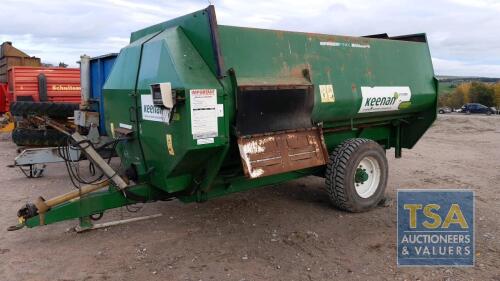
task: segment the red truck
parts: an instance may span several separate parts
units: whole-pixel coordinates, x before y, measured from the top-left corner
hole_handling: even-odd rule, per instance
[[[4,114],[9,111],[10,99],[10,98],[8,95],[8,84],[6,83],[0,83],[0,114]]]
[[[80,68],[75,68],[14,66],[8,70],[8,90],[6,103],[10,105],[10,112],[16,120],[16,127],[12,134],[13,141],[18,145],[27,146],[36,146],[55,145],[60,144],[63,139],[58,132],[45,128],[44,126],[40,127],[35,123],[31,122],[28,117],[33,115],[50,117],[54,119],[58,119],[63,122],[74,115],[74,111],[78,109],[81,100],[80,89]]]
[[[0,114],[3,114],[0,130],[5,131],[12,130],[13,126],[11,115],[15,120],[15,128],[12,134],[13,141],[18,145],[27,146],[33,146],[58,145],[64,139],[56,131],[48,129],[34,121],[33,115],[50,117],[64,123],[69,117],[73,117],[74,111],[78,109],[81,100],[80,89],[80,68],[46,67],[42,67],[40,58],[32,57],[12,46],[12,42],[4,42],[0,47]]]
[[[41,66],[41,62],[40,58],[34,57],[30,57],[29,55],[14,47],[11,42],[7,41],[0,45],[0,114],[4,114],[9,111],[9,103],[12,98],[9,94],[8,89],[8,82],[9,70],[14,66],[26,66],[39,67]]]
[[[9,69],[8,76],[8,88],[7,101],[10,105],[11,114],[15,116],[30,113],[38,113],[55,117],[67,117],[73,115],[73,110],[77,109],[81,99],[80,90],[80,70],[76,68],[44,67],[36,67],[16,66]],[[64,112],[68,110],[72,112]]]

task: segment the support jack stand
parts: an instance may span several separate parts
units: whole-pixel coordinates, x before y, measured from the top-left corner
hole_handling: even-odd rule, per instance
[[[145,216],[134,218],[127,219],[108,222],[104,223],[94,224],[91,221],[90,217],[84,217],[80,218],[80,224],[74,228],[77,233],[85,232],[86,231],[98,229],[127,223],[139,221],[155,218],[162,216],[162,214],[161,213],[153,215]]]

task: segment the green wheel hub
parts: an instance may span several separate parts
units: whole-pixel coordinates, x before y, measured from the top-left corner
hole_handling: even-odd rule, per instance
[[[365,168],[359,167],[358,167],[355,174],[355,183],[361,183],[361,184],[368,180],[369,176]]]

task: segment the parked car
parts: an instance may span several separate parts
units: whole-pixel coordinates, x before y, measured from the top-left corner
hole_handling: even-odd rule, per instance
[[[451,113],[452,111],[453,110],[449,107],[445,107],[447,106],[438,108],[438,113],[440,114]]]
[[[475,113],[480,113],[488,115],[489,115],[495,112],[490,108],[481,104],[477,103],[466,103],[468,104],[464,104],[461,109],[461,112],[468,114]]]

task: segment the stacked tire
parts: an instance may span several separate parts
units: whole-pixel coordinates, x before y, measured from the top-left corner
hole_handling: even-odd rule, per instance
[[[66,141],[66,135],[52,129],[47,129],[43,130],[39,129],[23,128],[16,128],[12,133],[12,138],[14,143],[19,146],[54,146],[63,145]]]
[[[11,104],[10,110],[12,115],[17,116],[33,115],[42,116],[47,116],[51,118],[65,118],[74,116],[74,111],[79,109],[79,105],[72,103],[63,103],[41,102],[17,101]]]
[[[21,119],[16,117],[39,116],[45,116],[53,119],[57,119],[66,121],[68,117],[74,116],[74,111],[79,109],[79,105],[74,103],[35,102],[27,101],[18,101],[12,103],[10,107],[11,114],[17,119]],[[19,146],[56,146],[64,144],[66,141],[66,135],[50,128],[43,128],[33,127],[17,122],[16,127],[12,133],[12,139],[15,144]]]

